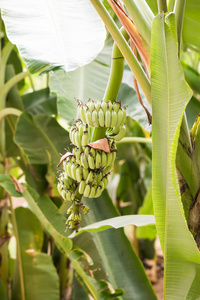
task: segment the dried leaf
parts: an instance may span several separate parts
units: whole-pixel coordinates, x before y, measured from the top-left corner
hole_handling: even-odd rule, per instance
[[[19,183],[19,181],[14,177],[10,175],[9,175],[12,180],[14,184],[15,188],[16,191],[22,194],[24,189],[25,189],[25,187]]]
[[[94,149],[102,150],[108,153],[115,152],[116,152],[116,149],[113,149],[109,147],[109,143],[107,138],[102,138],[104,139],[101,139],[87,145]]]
[[[70,152],[66,152],[61,158],[59,164],[56,166],[59,167],[64,160],[69,156],[73,156],[74,155]]]
[[[113,9],[120,21],[126,30],[130,37],[130,38],[136,47],[140,55],[145,68],[147,72],[147,76],[149,76],[148,72],[149,73],[148,69],[150,65],[150,60],[149,55],[142,41],[142,39],[140,35],[137,31],[135,26],[134,26],[133,22],[126,13],[122,5],[121,7],[115,0],[108,0],[108,1],[110,5]]]

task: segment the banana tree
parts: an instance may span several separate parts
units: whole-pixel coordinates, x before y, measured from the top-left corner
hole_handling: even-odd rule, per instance
[[[73,125],[70,134],[71,141],[77,148],[69,151],[61,158],[68,176],[59,180],[66,185],[73,180],[73,189],[63,194],[63,186],[58,186],[62,196],[67,200],[76,199],[71,208],[64,203],[58,210],[49,198],[57,193],[42,197],[28,186],[28,191],[20,188],[16,193],[13,181],[7,177],[1,177],[1,185],[12,195],[24,195],[32,211],[42,224],[48,234],[53,237],[56,245],[64,254],[65,260],[69,258],[84,289],[74,280],[73,298],[88,299],[87,293],[95,299],[108,299],[105,297],[121,297],[123,292],[117,288],[124,289],[123,299],[155,299],[156,297],[140,263],[122,231],[113,229],[105,232],[97,233],[110,227],[121,227],[125,224],[143,224],[152,223],[152,219],[146,216],[146,222],[138,223],[135,217],[118,219],[119,215],[106,192],[99,198],[91,200],[81,198],[82,193],[85,197],[98,197],[107,183],[107,175],[97,179],[99,189],[93,184],[94,174],[90,172],[82,181],[79,165],[82,164],[85,169],[105,169],[109,172],[113,164],[115,156],[115,145],[109,145],[106,152],[105,145],[95,151],[94,144],[76,161],[71,161],[76,149],[106,137],[111,138],[121,137],[124,119],[120,109],[114,106],[120,94],[124,106],[128,101],[127,114],[140,122],[140,116],[132,110],[134,101],[127,91],[137,94],[144,109],[142,116],[146,113],[150,123],[152,115],[152,193],[157,232],[160,240],[165,259],[164,290],[164,299],[197,299],[199,295],[199,240],[198,223],[199,180],[198,153],[199,119],[194,123],[190,136],[188,129],[189,111],[185,113],[187,105],[193,105],[192,92],[185,79],[181,59],[183,52],[198,50],[200,46],[198,38],[199,23],[198,16],[200,5],[195,1],[140,1],[132,0],[120,2],[109,0],[109,5],[98,0],[85,1],[80,7],[78,0],[70,4],[45,4],[38,1],[30,7],[24,0],[6,3],[2,0],[0,5],[8,36],[11,41],[16,44],[23,58],[31,72],[55,70],[50,81],[51,90],[58,95],[57,105],[59,114],[71,124],[77,117],[76,101],[71,100],[75,97],[79,99],[80,116],[83,122],[92,128],[80,126],[80,122]],[[23,150],[31,165],[48,165],[48,175],[54,187],[56,183],[53,173],[59,160],[58,154],[62,146],[55,137],[57,131],[61,140],[68,135],[63,129],[48,131],[56,126],[54,116],[31,115],[29,111],[21,113],[15,128],[15,144]],[[87,205],[92,209],[83,219],[83,225],[91,225],[85,227],[83,231],[93,231],[92,235],[86,232],[73,237],[74,244],[89,253],[95,262],[94,266],[100,266],[101,272],[92,280],[79,263],[80,256],[72,247],[71,241],[63,231],[64,218],[60,213],[69,209],[68,225],[77,231],[80,220],[80,213],[87,212]],[[104,23],[114,42],[111,65],[106,53],[110,52],[109,42],[97,58],[93,60],[102,48],[105,37]],[[21,269],[21,291],[24,300],[28,297],[27,280]],[[148,142],[148,139],[134,138],[123,138],[120,143]],[[120,31],[112,16],[113,9],[124,28]],[[126,81],[126,72],[133,77],[135,91]],[[113,295],[104,281],[109,280],[115,290]],[[38,22],[38,11],[44,12],[41,18],[43,26]],[[120,130],[106,130],[107,127],[121,127]],[[56,227],[53,211],[56,215],[60,228]],[[199,112],[192,113],[193,123]],[[94,98],[95,103],[85,101],[90,97]],[[98,161],[103,161],[103,155],[105,164],[100,167]],[[15,228],[16,232],[21,230],[20,223]],[[136,112],[140,111],[139,104],[136,104]],[[104,102],[97,102],[98,98],[104,98]],[[103,219],[104,223],[92,224]],[[188,80],[192,88],[194,80]],[[26,138],[31,130],[32,138]],[[124,57],[128,65],[124,68]],[[18,211],[16,217],[25,212]],[[49,35],[49,27],[54,38]],[[63,68],[67,73],[56,69]],[[72,16],[73,9],[78,12]],[[195,105],[199,110],[198,100]],[[137,275],[132,269],[137,268]],[[137,82],[141,89],[139,93]],[[122,260],[122,254],[127,256]],[[104,284],[97,279],[103,279]],[[76,291],[79,285],[80,293]]]

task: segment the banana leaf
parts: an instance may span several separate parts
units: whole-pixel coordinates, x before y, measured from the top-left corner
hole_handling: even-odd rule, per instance
[[[151,72],[153,115],[153,122],[152,126],[153,136],[153,199],[157,230],[159,236],[165,259],[164,284],[164,295],[165,299],[198,299],[200,291],[199,281],[200,271],[200,256],[199,251],[191,234],[187,226],[182,204],[176,171],[176,154],[180,128],[185,108],[192,95],[191,91],[184,79],[184,74],[177,55],[177,48],[175,18],[174,14],[170,14],[165,18],[164,14],[160,14],[153,20],[151,52]]]

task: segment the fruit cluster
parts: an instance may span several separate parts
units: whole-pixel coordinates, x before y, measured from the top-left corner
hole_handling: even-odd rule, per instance
[[[126,117],[126,108],[121,106],[120,102],[111,103],[111,101],[97,101],[97,103],[89,99],[88,104],[78,103],[80,118],[73,123],[69,133],[70,139],[74,146],[72,153],[68,152],[60,159],[63,164],[63,170],[59,177],[58,190],[64,200],[73,202],[68,212],[70,215],[67,221],[67,226],[76,231],[81,220],[81,212],[87,213],[89,209],[80,202],[81,195],[91,198],[99,197],[108,184],[108,177],[115,161],[117,151],[115,141],[123,138],[126,129],[124,124]],[[94,143],[90,143],[90,136],[94,127],[105,127],[105,134],[106,138],[98,141],[98,145]]]

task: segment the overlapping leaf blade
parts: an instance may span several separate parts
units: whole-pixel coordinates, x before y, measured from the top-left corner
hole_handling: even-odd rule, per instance
[[[71,71],[92,61],[102,49],[106,35],[105,29],[103,23],[89,1],[85,0],[67,1],[62,0],[56,1],[43,1],[37,0],[33,2],[23,0],[13,1],[0,0],[0,8],[2,8],[2,16],[5,23],[7,34],[12,43],[17,45],[21,56],[22,56],[31,72],[36,72],[45,67],[53,68],[58,67],[62,67],[67,71]]]
[[[175,164],[176,154],[179,132],[184,110],[192,94],[184,79],[183,71],[178,60],[177,51],[177,44],[175,39],[174,22],[174,15],[170,14],[165,21],[164,15],[160,14],[153,21],[151,56],[151,71],[153,114],[153,194],[154,208],[158,234],[161,242],[165,258],[165,295],[166,299],[197,299],[200,291],[197,282],[199,279],[199,271],[200,255],[194,240],[187,227],[181,202]],[[170,28],[167,24],[171,24]]]

